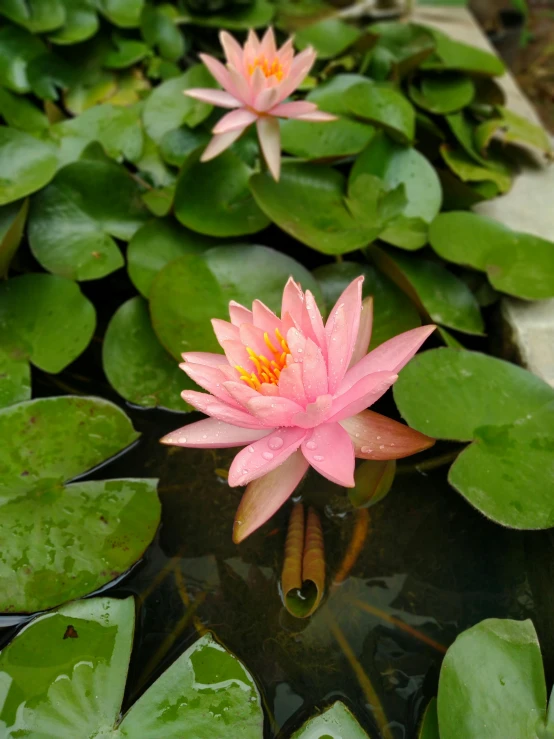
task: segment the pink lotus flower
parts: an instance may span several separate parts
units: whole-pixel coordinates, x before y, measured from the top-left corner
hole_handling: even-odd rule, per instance
[[[269,169],[276,181],[280,177],[280,130],[277,118],[295,118],[301,120],[318,122],[336,120],[335,116],[319,111],[314,103],[306,101],[283,102],[301,84],[315,61],[316,53],[310,46],[295,57],[291,38],[277,50],[273,29],[269,28],[260,42],[254,30],[249,32],[244,48],[227,32],[220,32],[220,40],[226,56],[226,66],[210,55],[200,54],[202,60],[215,79],[220,83],[224,90],[198,88],[186,90],[186,95],[220,107],[234,109],[220,120],[213,130],[214,136],[201,157],[202,161],[207,161],[217,156],[235,142],[249,125],[256,122],[261,149]]]
[[[179,366],[209,394],[188,390],[181,393],[184,400],[211,418],[192,423],[165,436],[162,443],[195,448],[246,447],[236,455],[229,471],[229,486],[248,485],[236,515],[233,539],[238,543],[268,520],[294,491],[310,465],[329,480],[347,487],[354,486],[355,457],[378,460],[402,458],[432,446],[434,440],[404,425],[366,409],[386,392],[397,378],[399,370],[409,361],[436,326],[425,326],[400,334],[367,353],[372,329],[372,301],[361,299],[362,276],[348,285],[324,323],[311,291],[304,294],[291,277],[283,292],[281,319],[257,299],[250,310],[231,300],[229,309],[231,322],[213,318],[212,325],[225,354],[189,352],[182,355],[185,362]]]

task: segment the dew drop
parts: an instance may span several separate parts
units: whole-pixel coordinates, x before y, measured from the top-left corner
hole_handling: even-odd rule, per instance
[[[381,449],[385,449],[385,445],[380,445],[379,448]]]
[[[250,453],[254,453],[255,450],[253,446],[250,446],[249,445],[248,450]]]
[[[317,448],[317,444],[313,441],[308,441],[306,444],[306,448],[311,449],[309,450],[314,450]]]
[[[202,437],[203,439],[207,439],[207,435],[205,433]]]
[[[361,452],[365,454],[370,453],[373,451],[370,447],[366,446],[362,446],[361,448]]]
[[[325,457],[321,455],[314,455],[313,460],[319,462],[324,461]]]
[[[276,437],[271,438],[268,443],[268,445],[271,449],[275,450],[279,449],[283,446],[284,440],[280,437],[276,436]]]
[[[264,459],[269,461],[273,459],[274,456],[272,452],[266,451],[267,452],[263,452],[262,456]]]
[[[379,440],[381,439],[381,436],[378,435],[376,438]]]

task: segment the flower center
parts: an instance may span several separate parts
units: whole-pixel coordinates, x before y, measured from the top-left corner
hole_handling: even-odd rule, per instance
[[[261,70],[266,78],[273,76],[275,76],[279,82],[283,79],[284,73],[281,63],[277,57],[270,63],[266,56],[259,56],[261,57],[256,57],[252,63],[248,64],[248,71],[250,75],[253,75],[257,67]]]
[[[286,365],[286,359],[290,352],[287,342],[278,329],[276,327],[275,332],[277,348],[271,341],[268,332],[264,332],[264,340],[269,350],[273,356],[272,360],[262,354],[256,354],[251,348],[246,347],[247,352],[256,369],[254,372],[250,372],[239,365],[235,365],[235,369],[240,373],[240,379],[253,389],[259,391],[262,383],[266,383],[278,385],[281,371]]]

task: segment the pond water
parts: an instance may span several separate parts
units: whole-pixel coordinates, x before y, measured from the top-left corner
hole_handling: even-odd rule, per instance
[[[350,706],[373,739],[414,739],[425,704],[436,692],[439,667],[445,650],[459,632],[486,617],[535,618],[549,667],[554,651],[547,635],[551,625],[552,603],[544,601],[552,578],[552,541],[549,534],[507,531],[487,521],[450,488],[446,480],[448,465],[419,472],[408,459],[401,464],[392,491],[366,514],[351,510],[345,490],[311,473],[298,494],[320,512],[324,532],[328,578],[327,599],[311,619],[297,620],[287,614],[280,599],[279,582],[290,503],[239,547],[231,542],[232,522],[242,491],[228,488],[225,476],[235,450],[194,450],[164,447],[157,442],[164,433],[197,417],[125,408],[143,437],[133,448],[86,476],[91,479],[124,476],[158,477],[163,521],[155,541],[130,573],[102,590],[116,597],[136,595],[138,609],[136,634],[124,710],[207,628],[243,660],[258,681],[266,714],[266,738],[286,738],[317,708],[339,697]],[[359,557],[342,584],[332,585],[339,571],[345,572],[345,555],[351,541],[364,527],[367,523],[367,534]],[[16,628],[5,620],[2,643],[12,636]],[[444,447],[431,450],[433,458],[444,453]]]

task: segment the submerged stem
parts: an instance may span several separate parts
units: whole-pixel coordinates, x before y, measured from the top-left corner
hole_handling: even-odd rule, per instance
[[[356,511],[356,519],[352,536],[342,562],[333,580],[333,586],[337,586],[345,580],[356,563],[362,550],[368,535],[370,526],[370,518],[368,508],[361,508]]]

